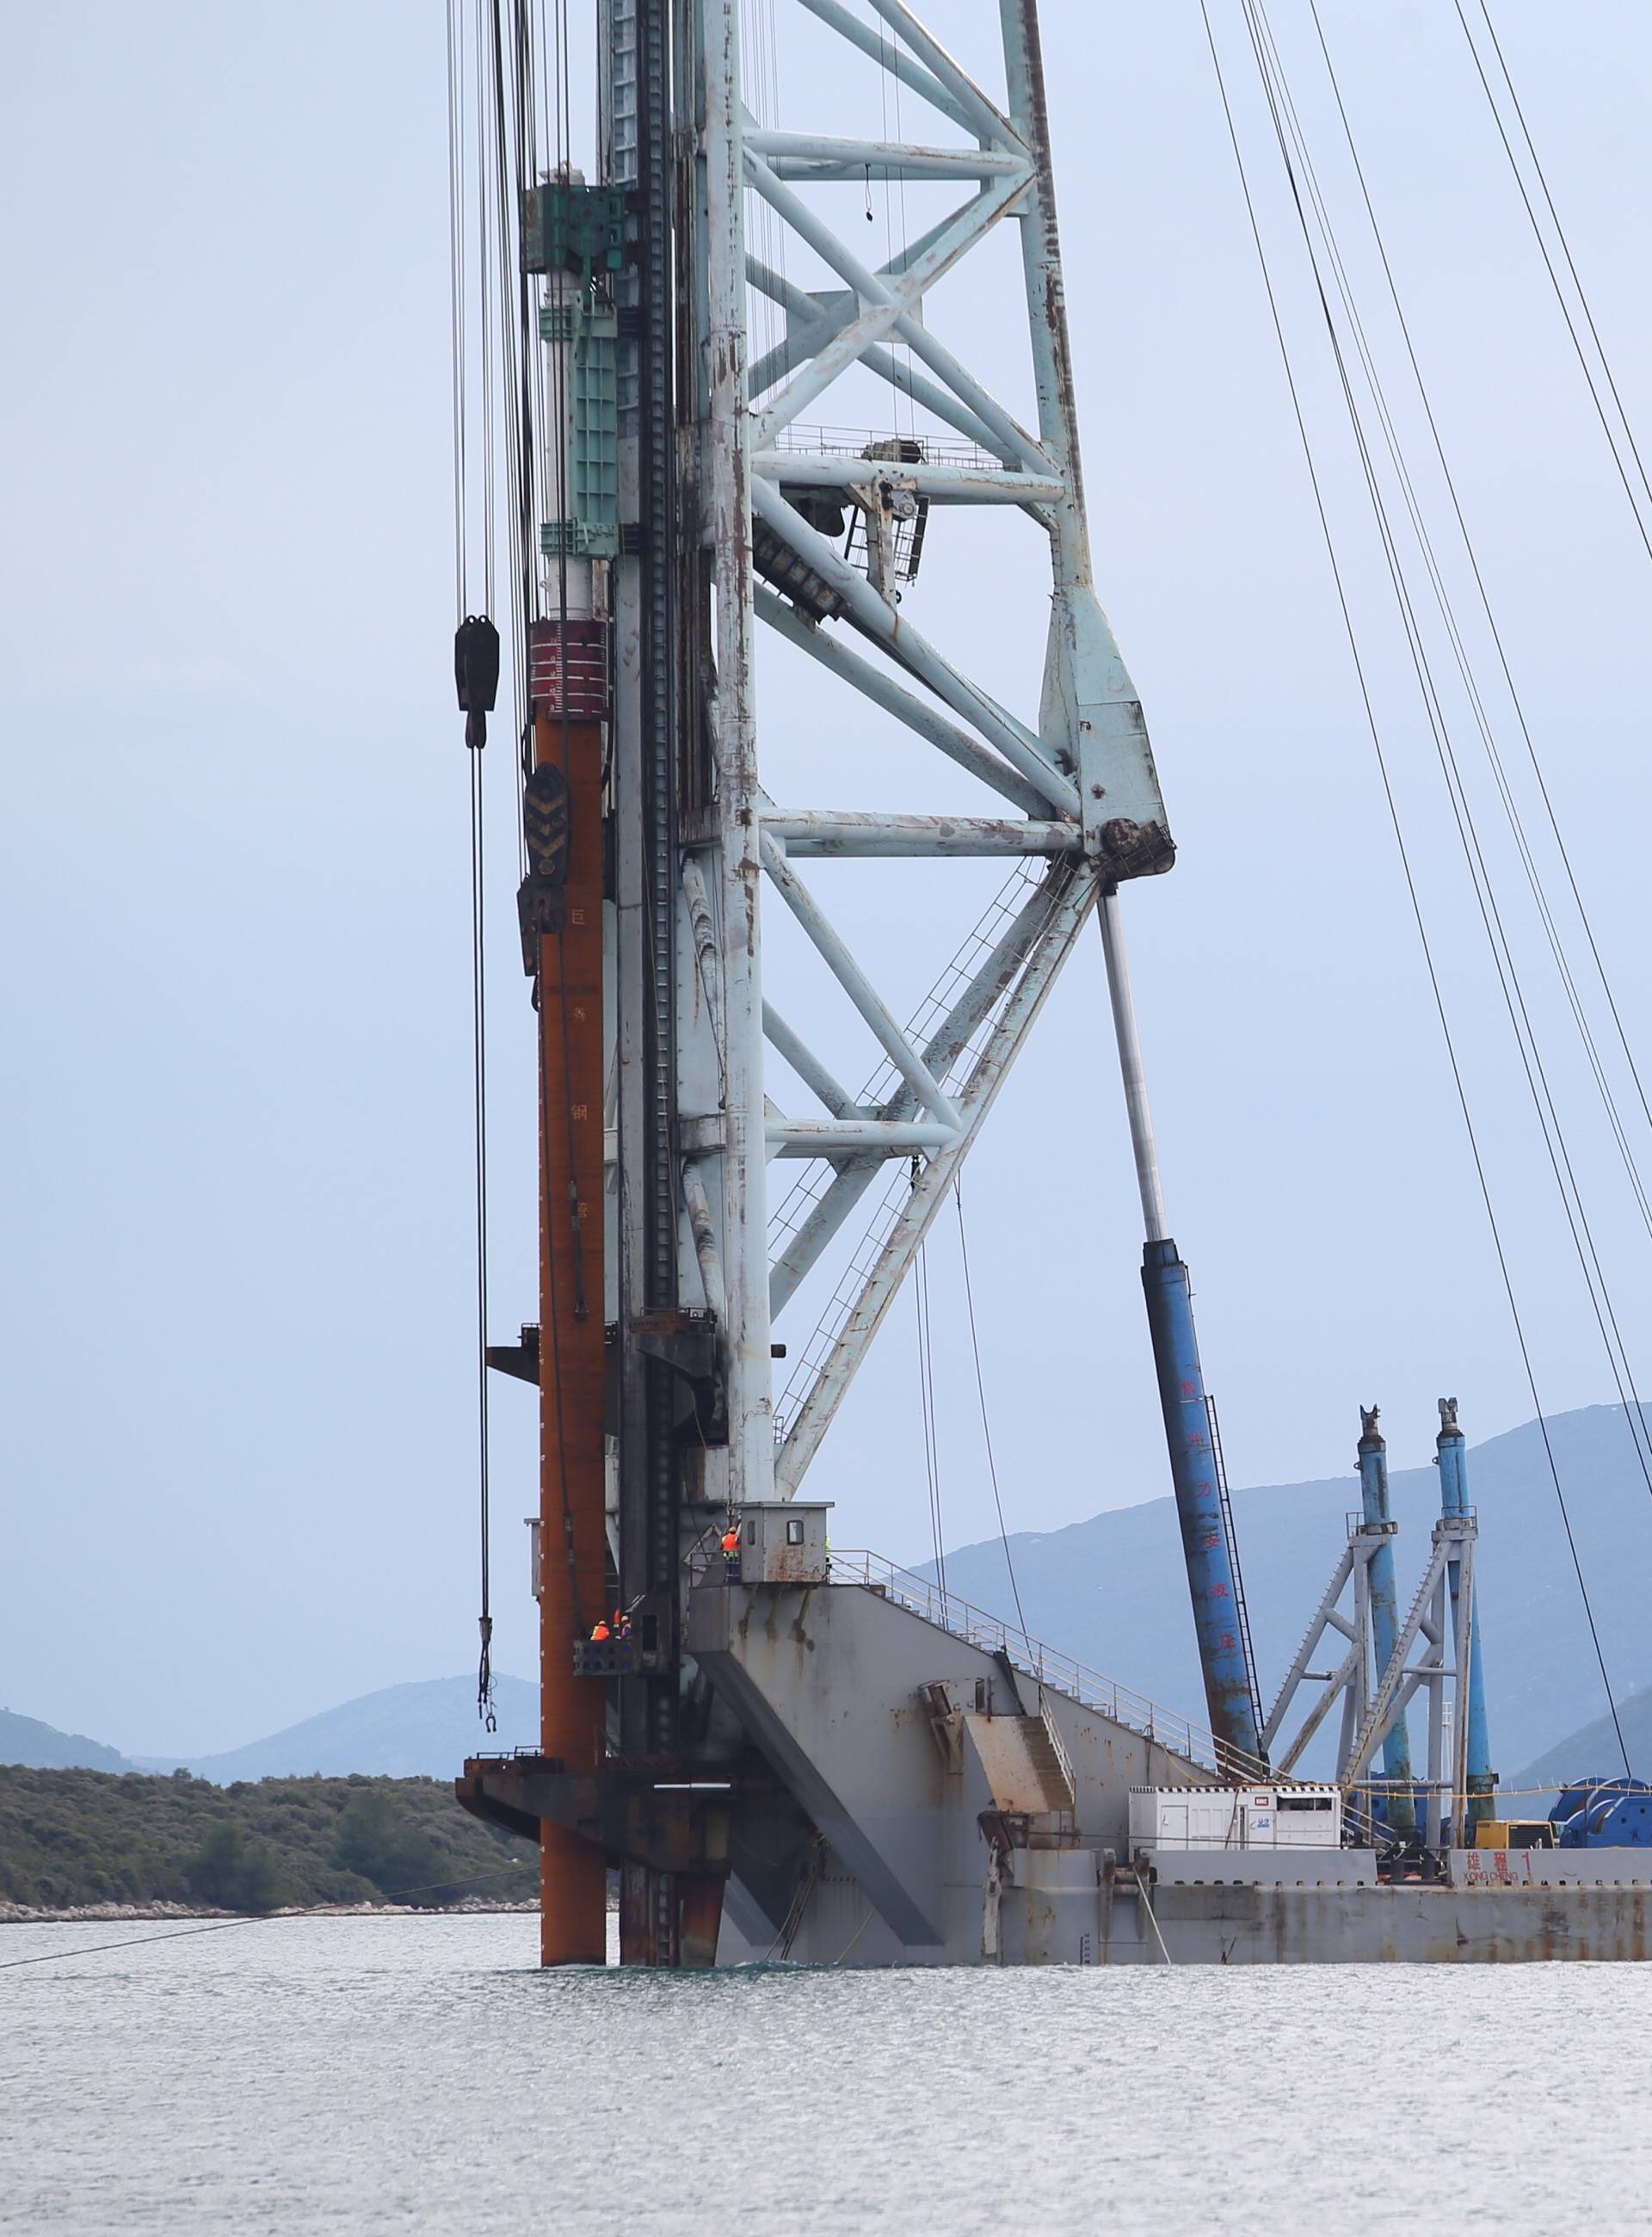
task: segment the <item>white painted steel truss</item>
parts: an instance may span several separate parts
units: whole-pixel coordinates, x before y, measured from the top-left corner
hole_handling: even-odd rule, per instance
[[[1351,1520],[1349,1539],[1260,1735],[1277,1777],[1288,1778],[1332,1707],[1342,1706],[1336,1777],[1343,1785],[1357,1789],[1370,1773],[1377,1752],[1419,1689],[1426,1693],[1428,1740],[1426,1784],[1433,1793],[1446,1797],[1451,1842],[1458,1844],[1465,1837],[1469,1738],[1468,1679],[1475,1613],[1476,1517],[1470,1514],[1444,1516],[1435,1526],[1431,1559],[1385,1666],[1377,1665],[1373,1642],[1370,1563],[1381,1548],[1393,1543],[1394,1526]],[[1288,1742],[1279,1743],[1302,1686],[1319,1686]],[[1312,1666],[1333,1635],[1333,1667],[1317,1670]],[[1351,1613],[1338,1605],[1351,1583]],[[1449,1726],[1445,1717],[1448,1688],[1453,1712]]]
[[[717,801],[682,871],[692,1008],[714,1056],[687,1044],[682,1067],[684,1212],[705,1294],[726,1330],[730,1436],[728,1495],[734,1502],[793,1493],[1096,899],[1126,878],[1168,868],[1173,853],[1138,698],[1093,588],[1034,16],[1030,0],[1002,4],[1002,95],[987,93],[900,1],[791,0],[926,105],[934,142],[836,137],[757,126],[740,96],[739,0],[706,0],[699,13],[707,386],[699,465],[702,531],[715,565],[717,686],[710,716]],[[776,806],[759,782],[757,621],[980,782],[980,815],[900,815]],[[1023,715],[1005,706],[899,610],[897,525],[933,505],[1020,509],[1047,538],[1049,622],[1040,704]],[[901,1022],[822,908],[798,866],[814,857],[1008,857],[1010,883],[915,1020]],[[1026,426],[930,323],[925,300],[935,284],[1006,222],[1018,228],[1036,426]],[[763,888],[793,915],[882,1050],[884,1076],[852,1095],[810,1047],[763,975]],[[958,182],[958,207],[877,269],[867,264],[809,194],[811,186],[862,181]],[[778,1422],[770,1386],[771,1325],[882,1173],[885,1202],[797,1368]],[[853,368],[908,399],[909,439],[831,448],[799,423]],[[758,202],[838,283],[810,292],[746,251],[746,215]],[[820,1116],[783,1114],[763,1091],[765,1042],[819,1099]],[[771,1239],[764,1212],[769,1159],[813,1161]],[[784,338],[747,369],[748,306],[754,291],[784,311]],[[1001,287],[983,280],[970,323],[986,334],[1009,314]],[[821,529],[823,501],[855,521],[863,565]]]

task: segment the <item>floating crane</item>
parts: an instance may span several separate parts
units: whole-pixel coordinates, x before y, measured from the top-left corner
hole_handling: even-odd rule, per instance
[[[1125,953],[1122,894],[1175,855],[1140,699],[1096,592],[1085,507],[1041,53],[1034,0],[1004,0],[992,66],[967,69],[901,0],[780,0],[823,45],[828,92],[851,63],[914,140],[781,129],[742,65],[740,0],[601,0],[597,175],[519,165],[500,211],[519,247],[525,379],[521,450],[541,461],[550,516],[533,518],[512,640],[522,722],[520,931],[539,1053],[541,1233],[539,1319],[488,1360],[539,1390],[542,1501],[534,1534],[544,1722],[538,1752],[471,1760],[458,1787],[467,1807],[541,1844],[543,1962],[603,1963],[607,1871],[618,1870],[622,1961],[684,1968],[752,1957],[955,1963],[1162,1957],[1172,1930],[1193,1957],[1457,1954],[1460,1921],[1417,1913],[1348,1929],[1347,1898],[1400,1902],[1342,1836],[1341,1792],[1271,1774],[1231,1524],[1182,1262],[1165,1207]],[[829,1549],[819,1454],[837,1409],[1089,917],[1099,918],[1145,1227],[1143,1280],[1206,1693],[1207,1729],[1191,1725],[871,1554]],[[1007,881],[914,1018],[857,958],[815,889],[817,862],[995,858]],[[937,806],[903,813],[767,788],[759,680],[771,657],[809,666],[843,729],[899,739]],[[963,507],[994,580],[1048,608],[1041,687],[1009,704],[912,586]],[[868,1041],[867,1085],[839,1079],[764,932],[776,908],[792,918]],[[859,227],[875,188],[924,194],[925,224],[879,260]],[[836,1289],[776,1398],[789,1310],[814,1274],[836,1268]],[[1246,1854],[1250,1910],[1211,1901],[1199,1840]],[[1014,405],[975,367],[1022,331],[1031,384]],[[472,738],[492,696],[481,618],[459,660]],[[503,115],[534,80],[523,30],[512,56],[492,55]],[[1206,1877],[1164,1885],[1179,1825]],[[771,1205],[770,1173],[802,1166],[801,1185]],[[932,308],[931,294],[962,265],[973,284]],[[1336,1913],[1286,1897],[1307,1886],[1343,1900]],[[1019,269],[978,251],[1008,234]]]

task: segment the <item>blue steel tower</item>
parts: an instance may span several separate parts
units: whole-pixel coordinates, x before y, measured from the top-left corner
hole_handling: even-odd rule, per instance
[[[1381,1530],[1385,1534],[1368,1565],[1372,1643],[1378,1678],[1386,1672],[1393,1656],[1400,1620],[1392,1542],[1385,1442],[1378,1428],[1378,1408],[1361,1409],[1362,1433],[1358,1449],[1364,1523],[1367,1531]],[[1409,1737],[1404,1710],[1398,1714],[1383,1743],[1389,1828],[1397,1833],[1407,1835],[1415,1830],[1415,1804]]]
[[[1467,1613],[1468,1666],[1466,1690],[1458,1667],[1457,1699],[1466,1698],[1465,1730],[1457,1750],[1466,1773],[1463,1781],[1468,1825],[1470,1829],[1492,1814],[1497,1775],[1491,1768],[1483,1670],[1478,1596],[1471,1592]],[[1438,1401],[1441,1426],[1437,1441],[1442,1516],[1462,1519],[1470,1514],[1465,1439],[1457,1422],[1457,1401],[1451,1398]],[[1462,1561],[1450,1560],[1446,1570],[1454,1640],[1460,1638],[1463,1623]]]

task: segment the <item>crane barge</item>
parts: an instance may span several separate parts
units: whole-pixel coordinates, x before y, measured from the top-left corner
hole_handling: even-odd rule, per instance
[[[1423,1588],[1401,1613],[1376,1409],[1362,1422],[1360,1516],[1272,1712],[1261,1701],[1214,1425],[1154,1143],[1123,933],[1130,884],[1169,871],[1175,850],[1140,701],[1096,592],[1088,534],[1035,0],[1005,0],[991,65],[967,69],[902,0],[793,0],[815,37],[876,80],[916,139],[785,128],[741,59],[741,0],[598,0],[597,175],[517,159],[499,213],[515,249],[525,376],[517,486],[525,559],[508,637],[522,750],[519,925],[538,1053],[540,1238],[539,1319],[487,1359],[539,1389],[542,1481],[534,1541],[544,1721],[537,1751],[470,1759],[457,1786],[466,1808],[539,1842],[545,1964],[605,1963],[608,1874],[618,1874],[621,1962],[684,1969],[763,1959],[876,1964],[1644,1956],[1648,1895],[1621,1854],[1484,1850],[1476,1835],[1492,1813],[1466,1479],[1454,1405],[1442,1418],[1442,1514]],[[1143,1216],[1142,1276],[1206,1695],[1202,1725],[1170,1713],[873,1554],[830,1547],[830,1422],[1089,919],[1098,919]],[[818,862],[996,860],[1006,881],[917,1016],[902,1019],[818,899]],[[758,677],[782,653],[856,729],[886,736],[935,804],[910,813],[768,789]],[[1037,689],[1008,703],[911,592],[924,552],[966,507],[1005,587],[1048,613]],[[763,934],[783,908],[868,1037],[868,1084],[851,1091],[819,1053]],[[472,616],[460,630],[458,682],[478,754],[498,683],[494,622]],[[910,195],[927,220],[875,263],[842,217],[876,188]],[[789,1307],[836,1270],[827,1310],[777,1397]],[[1013,406],[981,369],[1013,327],[1031,376]],[[532,86],[525,31],[504,57],[493,15],[500,115]],[[1298,1778],[1302,1751],[1339,1706],[1338,1777]],[[1428,1707],[1428,1764],[1412,1771],[1404,1715],[1419,1694]],[[974,282],[932,314],[930,295],[972,256]],[[800,1185],[771,1204],[770,1176],[803,1167]]]

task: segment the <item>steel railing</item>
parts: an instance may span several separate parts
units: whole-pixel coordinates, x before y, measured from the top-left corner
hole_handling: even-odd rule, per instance
[[[953,1635],[987,1652],[1005,1656],[1014,1669],[1132,1729],[1153,1742],[1224,1778],[1252,1781],[1270,1777],[1265,1764],[1223,1744],[1204,1728],[968,1603],[935,1580],[905,1570],[866,1549],[833,1549],[830,1557],[830,1583],[867,1586]]]

